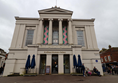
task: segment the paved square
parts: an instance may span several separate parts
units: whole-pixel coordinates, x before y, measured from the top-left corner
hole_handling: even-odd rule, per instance
[[[0,77],[0,83],[118,83],[118,75],[109,75],[100,77],[96,76],[91,76],[87,77],[79,76],[65,75],[38,75],[40,76],[30,77],[25,77],[21,76],[15,77]]]

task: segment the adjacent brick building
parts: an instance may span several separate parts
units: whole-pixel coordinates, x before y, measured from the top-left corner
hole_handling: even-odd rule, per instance
[[[104,51],[100,51],[100,56],[102,64],[110,65],[111,64],[118,65],[118,47],[113,47],[109,46],[109,49],[107,49]]]
[[[0,47],[0,67],[4,67],[3,66],[5,62],[5,57],[7,53],[2,49]]]

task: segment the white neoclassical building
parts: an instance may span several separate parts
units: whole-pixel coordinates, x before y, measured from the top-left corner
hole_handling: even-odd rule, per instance
[[[28,55],[30,55],[32,60],[33,53],[35,55],[36,63],[35,72],[38,74],[44,74],[45,72],[45,66],[50,66],[51,68],[51,74],[56,74],[54,73],[60,74],[73,73],[73,55],[75,54],[78,61],[78,53],[81,57],[82,63],[84,63],[85,67],[87,67],[92,70],[94,66],[101,72],[101,75],[103,75],[100,58],[99,54],[99,50],[97,44],[94,28],[94,20],[96,19],[72,19],[72,15],[73,13],[72,11],[63,9],[59,7],[53,7],[48,9],[40,10],[38,12],[40,16],[39,18],[29,18],[19,17],[15,17],[16,21],[16,24],[12,41],[11,45],[9,49],[9,54],[8,58],[6,62],[5,70],[3,75],[6,76],[10,74],[11,72],[23,74],[26,62]]]

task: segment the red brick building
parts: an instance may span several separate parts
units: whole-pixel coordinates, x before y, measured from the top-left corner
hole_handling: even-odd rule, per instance
[[[118,47],[113,47],[109,46],[109,49],[107,49],[104,51],[100,51],[100,56],[102,64],[110,65],[111,64],[118,65]]]

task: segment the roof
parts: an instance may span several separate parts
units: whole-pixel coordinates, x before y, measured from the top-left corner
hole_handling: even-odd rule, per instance
[[[73,11],[68,10],[60,8],[61,7],[55,7],[57,6],[51,8],[40,10],[38,10],[39,14],[71,14],[72,16],[73,12]]]

